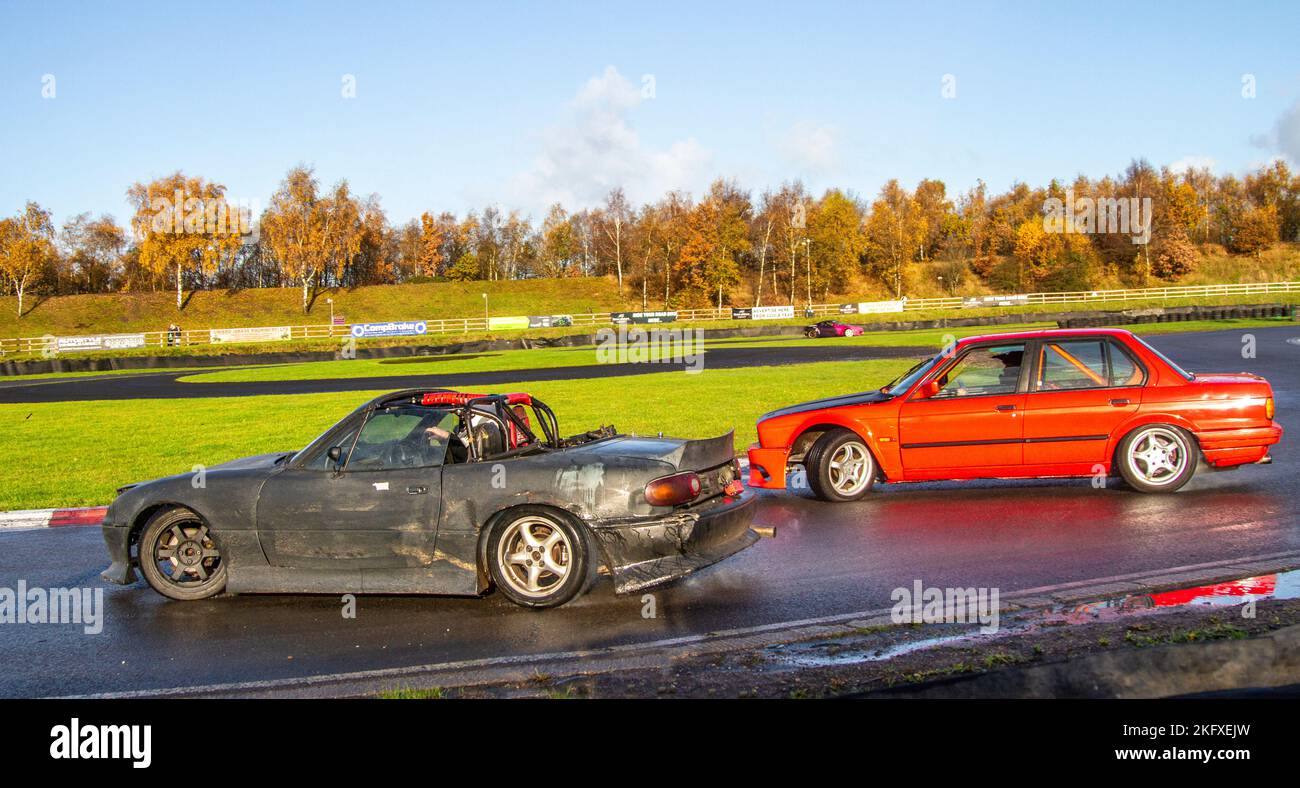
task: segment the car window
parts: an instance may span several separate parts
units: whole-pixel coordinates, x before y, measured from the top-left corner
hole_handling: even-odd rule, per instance
[[[1136,362],[1130,352],[1119,343],[1110,341],[1110,360],[1111,364],[1110,377],[1111,385],[1120,387],[1142,385],[1145,381],[1146,376],[1145,372]]]
[[[935,396],[941,398],[1016,393],[1025,350],[1024,344],[1009,344],[996,346],[975,348],[967,352],[947,371],[939,377],[940,389]]]
[[[458,417],[451,411],[413,406],[399,406],[377,411],[367,419],[347,460],[345,472],[388,470],[437,466],[442,464],[449,444],[457,439]]]
[[[1034,390],[1068,390],[1106,387],[1110,385],[1106,359],[1105,346],[1102,339],[1087,339],[1085,340],[1044,341],[1040,347],[1039,368]]]
[[[342,450],[341,460],[339,465],[346,464],[348,456],[356,439],[359,428],[354,427],[346,432],[343,436],[330,441],[330,446],[322,446],[319,452],[310,461],[303,465],[304,469],[326,471],[335,469],[336,465],[328,456],[328,449],[333,446],[339,446]]]

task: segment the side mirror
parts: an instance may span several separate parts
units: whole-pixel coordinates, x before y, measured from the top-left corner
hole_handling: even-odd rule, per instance
[[[338,446],[335,446],[328,449],[327,454],[329,458],[336,466],[340,463],[342,455],[342,447]]]
[[[940,384],[938,380],[930,380],[922,385],[918,391],[918,398],[923,399],[927,399],[936,396],[939,392],[941,388]]]

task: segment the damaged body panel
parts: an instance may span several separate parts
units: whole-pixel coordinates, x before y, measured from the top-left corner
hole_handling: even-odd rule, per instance
[[[102,577],[120,585],[135,582],[137,568],[155,589],[176,599],[201,598],[226,590],[237,593],[403,593],[476,595],[498,586],[513,600],[536,608],[561,604],[584,590],[597,569],[607,568],[620,594],[666,582],[716,562],[754,543],[759,537],[750,527],[755,499],[741,482],[731,434],[703,441],[618,435],[611,426],[565,439],[558,436],[552,411],[526,394],[479,395],[445,391],[409,390],[380,397],[356,410],[299,452],[260,455],[186,474],[122,488],[104,520],[103,531],[112,564]]]

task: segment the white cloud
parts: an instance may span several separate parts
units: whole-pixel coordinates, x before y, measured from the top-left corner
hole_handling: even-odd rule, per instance
[[[1189,155],[1168,164],[1168,168],[1175,173],[1180,173],[1185,172],[1189,168],[1198,170],[1203,169],[1208,169],[1214,171],[1217,163],[1212,157],[1201,155]]]
[[[839,129],[832,125],[820,125],[805,121],[796,122],[779,145],[782,154],[804,174],[817,174],[831,172],[838,165]]]
[[[1300,165],[1300,100],[1297,100],[1280,116],[1269,133],[1253,137],[1251,141],[1257,146],[1277,153],[1289,160],[1292,165]]]
[[[515,178],[511,189],[518,203],[530,206],[540,214],[554,201],[571,210],[598,205],[612,188],[623,187],[632,202],[652,201],[671,189],[701,190],[712,156],[692,138],[682,139],[659,151],[644,146],[630,120],[635,110],[647,100],[640,89],[609,65],[602,74],[587,81],[566,108],[566,118],[542,133],[541,150],[528,170]]]

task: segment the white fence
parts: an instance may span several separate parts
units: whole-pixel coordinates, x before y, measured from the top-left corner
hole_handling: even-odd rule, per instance
[[[1160,300],[1165,301],[1222,296],[1260,295],[1300,292],[1300,281],[1167,287],[1121,290],[1104,290],[1024,294],[1013,296],[1018,305],[1051,305]],[[212,329],[184,330],[170,342],[167,331],[143,332],[145,346],[198,345],[211,343]],[[426,319],[427,334],[487,332],[487,317],[450,319]],[[57,347],[57,336],[0,339],[0,354],[40,353]],[[298,325],[288,327],[288,340],[342,338],[350,337],[349,325]],[[904,307],[905,311],[963,308],[965,299],[961,297],[908,299]],[[729,307],[677,311],[678,321],[731,321],[731,311]],[[571,315],[574,326],[607,326],[611,324],[610,312]],[[841,303],[812,305],[796,312],[797,316],[806,317],[809,309],[815,318],[842,315]]]

